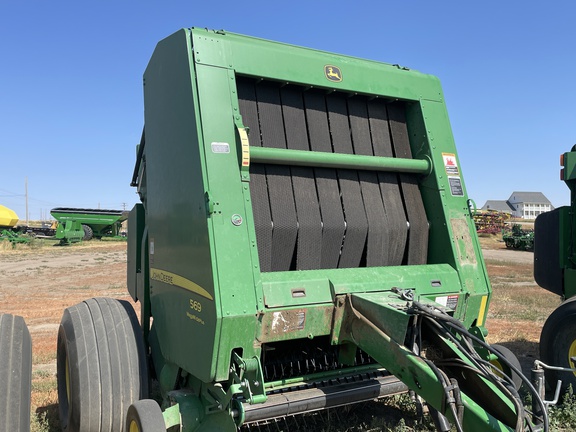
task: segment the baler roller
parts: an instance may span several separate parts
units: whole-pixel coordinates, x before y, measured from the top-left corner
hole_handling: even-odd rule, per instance
[[[266,403],[258,405],[245,405],[243,415],[245,424],[274,419],[326,409],[354,403],[372,400],[405,392],[407,388],[403,383],[393,376],[388,374],[384,376],[360,379],[350,382],[326,382],[326,386],[319,385],[313,388],[269,395]]]

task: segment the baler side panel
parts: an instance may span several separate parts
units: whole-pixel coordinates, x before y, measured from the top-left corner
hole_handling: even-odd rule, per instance
[[[202,121],[202,128],[206,169],[206,190],[208,194],[209,206],[208,210],[210,233],[212,240],[210,249],[214,258],[214,270],[217,274],[216,294],[221,302],[221,310],[218,314],[223,317],[222,324],[228,330],[222,332],[224,339],[218,339],[218,359],[216,367],[216,381],[226,380],[229,375],[231,353],[233,349],[240,349],[244,356],[250,357],[258,353],[254,346],[254,337],[257,322],[256,313],[259,301],[256,296],[257,292],[261,293],[261,285],[255,277],[258,267],[254,267],[252,259],[252,250],[255,246],[254,234],[250,232],[248,221],[253,219],[247,201],[249,197],[248,184],[241,181],[239,146],[236,142],[238,138],[234,116],[238,114],[237,102],[231,101],[231,89],[235,88],[232,75],[228,69],[198,64],[196,66],[198,99]]]
[[[463,292],[471,294],[466,298],[461,295],[455,316],[470,327],[477,320],[476,325],[483,325],[487,304],[491,290],[475,228],[468,204],[468,200],[461,167],[458,157],[445,104],[437,101],[421,100],[419,104],[409,104],[407,112],[407,117],[412,149],[416,158],[430,157],[432,161],[433,169],[432,174],[422,179],[420,188],[430,224],[430,237],[428,259],[429,263],[447,263],[453,266],[458,272]]]
[[[147,178],[146,220],[148,225],[151,308],[157,333],[162,335],[159,341],[163,357],[207,383],[214,377],[218,327],[219,299],[215,292],[213,258],[211,254],[211,239],[205,194],[207,183],[204,164],[200,117],[195,89],[195,74],[189,32],[184,29],[159,43],[145,72],[144,83],[146,143],[145,151]]]

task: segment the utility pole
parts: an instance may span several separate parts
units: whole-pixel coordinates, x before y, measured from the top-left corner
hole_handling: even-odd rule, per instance
[[[28,199],[28,180],[26,176],[25,179],[25,196],[26,214],[26,225],[29,226],[29,218]]]

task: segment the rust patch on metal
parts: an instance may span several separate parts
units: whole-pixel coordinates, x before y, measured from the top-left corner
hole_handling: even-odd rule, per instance
[[[460,260],[462,264],[469,264],[476,265],[477,263],[473,240],[470,233],[470,229],[466,220],[459,218],[457,219],[451,219],[450,222],[453,234],[453,240],[456,245]]]
[[[283,335],[305,330],[307,310],[305,309],[294,309],[292,310],[285,310],[271,311],[265,314],[262,318],[262,331],[260,339],[263,342],[274,340],[281,340],[286,338]]]

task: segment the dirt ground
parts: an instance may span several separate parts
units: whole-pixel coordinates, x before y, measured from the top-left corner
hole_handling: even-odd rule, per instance
[[[126,284],[126,242],[98,242],[94,241],[65,247],[46,245],[38,248],[20,247],[15,250],[4,248],[0,252],[0,312],[23,315],[32,336],[33,354],[32,409],[37,418],[32,417],[32,431],[46,431],[59,430],[58,419],[56,380],[56,346],[58,329],[63,310],[85,299],[100,296],[129,299]]]
[[[59,430],[56,383],[56,342],[59,323],[64,309],[90,297],[105,296],[129,300],[126,285],[126,242],[94,242],[64,247],[45,245],[39,248],[0,249],[0,312],[18,314],[24,317],[32,335],[33,345],[33,393],[32,397],[33,419],[32,431],[46,431]],[[523,367],[527,373],[538,355],[538,343],[540,331],[546,317],[559,303],[559,298],[537,287],[532,276],[532,252],[508,251],[502,243],[483,241],[483,249],[494,291],[486,326],[489,331],[489,341],[507,346],[519,356]],[[527,298],[534,299],[533,303],[524,303]],[[537,308],[536,315],[529,313]]]

